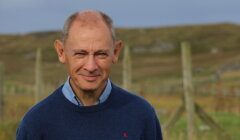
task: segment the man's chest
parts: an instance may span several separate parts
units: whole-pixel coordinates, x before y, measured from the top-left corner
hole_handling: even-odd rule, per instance
[[[106,116],[104,117],[100,115],[97,115],[93,117],[89,116],[85,116],[77,118],[61,120],[62,121],[53,121],[47,125],[47,127],[43,134],[44,140],[57,140],[55,139],[62,140],[107,140],[140,140],[144,129],[144,122],[140,120],[142,119],[136,118],[132,119],[132,117],[128,119],[128,115],[118,116]]]

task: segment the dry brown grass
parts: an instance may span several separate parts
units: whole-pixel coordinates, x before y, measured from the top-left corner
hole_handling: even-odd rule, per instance
[[[226,96],[218,97],[218,95],[210,95],[206,96],[199,96],[195,97],[195,102],[199,104],[206,112],[226,112],[236,114],[240,114],[240,97],[232,96]],[[169,112],[173,112],[175,110],[182,104],[182,100],[180,96],[174,95],[169,96],[167,95],[145,95],[144,98],[150,102],[155,108],[157,110],[166,110],[169,114]]]

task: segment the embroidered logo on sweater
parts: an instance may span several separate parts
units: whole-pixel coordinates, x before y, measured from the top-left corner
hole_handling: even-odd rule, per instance
[[[122,134],[123,139],[124,138],[128,138],[128,136],[129,136],[127,131],[123,131]]]

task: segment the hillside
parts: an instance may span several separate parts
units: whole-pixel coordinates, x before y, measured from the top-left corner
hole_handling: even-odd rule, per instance
[[[240,61],[239,52],[240,54],[240,26],[232,24],[218,24],[214,25],[200,25],[188,26],[168,27],[156,28],[134,29],[117,29],[117,36],[127,44],[131,46],[133,56],[133,79],[139,89],[144,84],[150,84],[157,88],[161,85],[168,84],[178,85],[181,77],[180,47],[179,46],[180,42],[187,41],[191,43],[192,47],[194,72],[196,73],[196,77],[204,78],[214,74],[219,69],[227,65],[235,64]],[[44,70],[44,79],[46,84],[50,84],[55,86],[65,80],[66,76],[63,66],[58,63],[57,57],[53,47],[54,40],[60,37],[60,31],[52,31],[50,32],[39,32],[20,35],[0,35],[0,59],[5,65],[5,70],[6,74],[5,78],[8,84],[34,85],[34,68],[36,48],[41,47],[43,52]],[[115,65],[112,71],[112,77],[115,82],[121,84],[121,63],[120,61],[119,64]]]

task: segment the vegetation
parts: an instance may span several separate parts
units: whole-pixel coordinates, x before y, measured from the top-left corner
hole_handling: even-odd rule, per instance
[[[137,29],[118,29],[117,32],[118,37],[126,42],[130,46],[133,53],[133,72],[137,68],[137,72],[133,74],[133,82],[142,81],[142,79],[149,79],[163,77],[181,76],[180,67],[181,65],[179,60],[180,49],[179,45],[182,41],[186,41],[190,42],[193,48],[192,51],[195,55],[195,69],[201,71],[201,69],[208,70],[204,73],[211,73],[216,71],[220,66],[229,62],[228,58],[232,62],[240,59],[236,57],[238,56],[240,49],[238,45],[240,42],[240,26],[229,24],[219,24],[217,25],[204,25],[171,27],[161,28]],[[44,76],[45,81],[52,83],[65,80],[66,77],[63,66],[59,65],[53,45],[55,39],[60,38],[60,33],[52,31],[53,32],[39,32],[22,35],[0,35],[0,60],[6,64],[7,79],[13,82],[20,81],[25,84],[30,84],[34,83],[34,75],[34,71],[35,53],[37,48],[42,48],[44,67],[44,71],[48,71]],[[112,72],[112,77],[116,82],[121,83],[122,73],[116,70],[122,67],[121,63],[118,63]],[[140,74],[144,71],[151,71],[145,75]]]
[[[183,94],[182,83],[182,74],[180,50],[180,43],[186,41],[190,43],[192,47],[192,53],[194,88],[195,98],[200,105],[223,127],[233,140],[237,140],[240,136],[238,133],[240,124],[239,116],[240,114],[240,77],[240,25],[227,24],[183,26],[158,28],[132,29],[117,29],[117,36],[130,46],[132,66],[132,88],[133,92],[138,93],[152,103],[156,110],[160,118],[162,124],[164,124],[171,114],[181,103],[181,95]],[[14,139],[16,128],[23,115],[34,103],[35,64],[37,48],[41,48],[42,54],[42,68],[44,92],[39,98],[41,99],[47,96],[57,87],[65,81],[67,76],[64,66],[59,63],[53,46],[54,40],[61,37],[59,31],[53,31],[49,32],[39,32],[26,34],[12,35],[0,35],[0,60],[4,65],[5,70],[4,81],[4,112],[3,121],[0,122],[0,139],[7,140]],[[186,139],[186,121],[184,115],[172,131],[170,140],[182,139]],[[199,139],[217,139],[215,134],[210,129],[200,122],[198,123]],[[111,75],[111,79],[116,83],[122,85],[122,57],[120,57],[120,62],[114,66]]]

